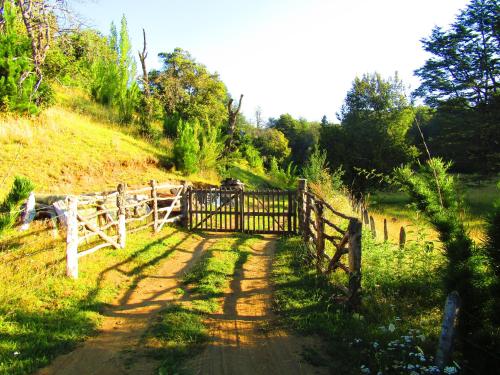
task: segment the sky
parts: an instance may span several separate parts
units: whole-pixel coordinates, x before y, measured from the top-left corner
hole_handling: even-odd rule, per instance
[[[454,20],[458,12],[466,6],[467,0],[210,0],[73,0],[73,8],[86,19],[86,24],[108,35],[111,22],[119,24],[122,14],[126,16],[134,51],[142,48],[142,28],[146,29],[148,48],[148,69],[162,67],[157,56],[159,52],[172,52],[177,46],[189,51],[196,61],[207,66],[211,72],[217,72],[234,99],[244,94],[242,111],[249,121],[254,121],[256,108],[260,106],[263,118],[276,117],[284,113],[318,122],[324,114],[332,122],[336,122],[336,116],[355,77],[367,73],[379,72],[387,78],[396,72],[411,91],[419,87],[419,79],[412,74],[429,56],[422,48],[420,40],[429,36],[434,26],[448,27]]]

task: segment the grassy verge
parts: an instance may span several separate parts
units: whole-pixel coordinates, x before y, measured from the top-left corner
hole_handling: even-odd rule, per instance
[[[307,266],[305,251],[300,238],[288,238],[280,241],[273,267],[273,281],[276,287],[275,298],[275,307],[286,325],[304,334],[320,334],[326,341],[326,350],[331,357],[328,361],[331,372],[345,374],[372,373],[411,373],[402,366],[420,366],[416,374],[423,373],[422,367],[429,368],[430,358],[428,354],[434,352],[440,325],[442,306],[444,302],[439,275],[444,259],[440,251],[416,242],[402,251],[395,245],[375,243],[368,235],[363,237],[363,305],[359,313],[350,314],[330,297],[338,293],[330,281],[316,277],[313,267]],[[315,358],[309,358],[313,363]]]
[[[126,250],[104,249],[80,259],[79,265],[80,273],[78,280],[71,280],[65,276],[65,246],[61,239],[53,238],[51,233],[34,225],[24,237],[15,232],[2,239],[0,252],[0,374],[26,374],[46,365],[56,356],[73,349],[77,343],[94,334],[99,325],[102,308],[116,297],[118,293],[134,287],[143,272],[153,268],[166,258],[187,238],[189,234],[169,227],[155,236],[148,231],[132,234],[128,237]]]
[[[491,179],[482,181],[478,179],[473,179],[472,176],[458,176],[459,188],[463,196],[465,205],[463,218],[474,239],[481,240],[484,230],[485,216],[492,212],[493,206],[493,202],[500,197],[500,192],[496,186],[498,179]],[[395,218],[402,221],[415,222],[416,218],[416,213],[414,208],[410,204],[410,200],[407,194],[402,192],[377,192],[369,197],[370,207],[375,211],[383,215],[389,219]],[[419,223],[423,223],[422,219]]]
[[[232,278],[248,259],[251,245],[257,238],[244,235],[234,235],[217,241],[204,254],[194,267],[184,276],[184,288],[177,291],[182,295],[179,302],[170,306],[161,312],[157,321],[147,333],[144,341],[147,348],[154,348],[153,356],[161,360],[159,374],[176,374],[184,372],[184,364],[186,360],[193,357],[203,346],[208,337],[207,327],[204,322],[207,315],[221,310],[225,290],[227,289]]]

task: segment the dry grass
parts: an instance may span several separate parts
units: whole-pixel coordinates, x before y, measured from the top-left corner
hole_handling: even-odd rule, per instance
[[[166,170],[163,166],[171,159],[172,141],[162,140],[159,145],[134,137],[134,128],[120,125],[114,122],[114,113],[107,108],[93,103],[80,91],[58,88],[58,105],[44,111],[40,116],[31,118],[21,118],[13,116],[2,116],[0,120],[0,197],[7,192],[15,175],[23,175],[31,179],[35,184],[38,192],[57,194],[80,193],[114,189],[119,182],[125,182],[131,185],[142,185],[153,179],[165,181],[186,179],[179,172]],[[212,173],[202,176],[191,176],[187,178],[193,181],[206,183],[217,182],[217,177]]]

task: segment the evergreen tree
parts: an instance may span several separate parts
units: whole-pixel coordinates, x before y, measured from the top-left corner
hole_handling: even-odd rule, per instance
[[[0,109],[4,111],[14,111],[24,113],[33,113],[37,112],[37,107],[32,101],[31,97],[36,80],[36,78],[33,73],[33,65],[31,61],[31,51],[30,42],[23,30],[16,7],[8,1],[4,3],[3,14],[3,26],[0,32]]]

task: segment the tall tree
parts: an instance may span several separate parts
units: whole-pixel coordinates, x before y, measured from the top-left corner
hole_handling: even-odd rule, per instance
[[[407,134],[413,122],[415,114],[413,108],[408,101],[404,85],[396,75],[386,79],[377,73],[364,75],[355,79],[351,88],[347,94],[339,116],[342,126],[331,126],[322,128],[321,145],[328,153],[329,161],[332,168],[342,166],[346,171],[345,175],[346,183],[358,192],[364,192],[373,182],[365,179],[359,170],[370,171],[374,170],[384,173],[390,173],[394,167],[412,159],[417,153],[415,147],[411,146],[407,140]]]
[[[228,119],[227,136],[225,144],[224,154],[228,154],[229,152],[233,151],[234,141],[234,135],[235,135],[238,116],[242,105],[243,94],[241,94],[238,104],[233,108],[233,99],[231,98],[229,99],[227,107],[228,109]]]
[[[436,106],[445,101],[453,99],[472,106],[484,103],[489,103],[494,95],[498,94],[500,78],[500,10],[499,0],[473,0],[466,8],[462,10],[449,30],[444,30],[440,27],[435,27],[429,37],[422,40],[424,49],[434,55],[425,62],[424,66],[416,70],[415,74],[423,80],[421,85],[414,94],[425,98],[427,103],[432,106]]]
[[[228,98],[227,89],[216,73],[210,73],[206,67],[198,62],[186,51],[176,48],[172,53],[160,53],[159,57],[163,60],[163,68],[159,71],[151,71],[149,77],[152,93],[159,101],[163,107],[166,117],[174,117],[178,116],[182,119],[187,121],[197,119],[204,124],[210,123],[215,126],[220,126],[227,122],[228,114],[226,105]]]

